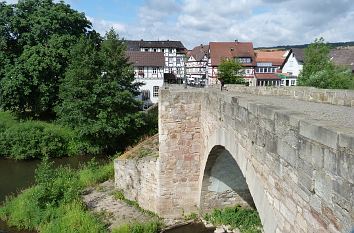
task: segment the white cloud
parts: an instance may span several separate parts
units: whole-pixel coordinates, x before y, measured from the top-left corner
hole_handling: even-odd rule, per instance
[[[323,36],[329,41],[343,41],[354,40],[354,31],[348,28],[354,21],[354,5],[351,0],[251,0],[183,0],[177,1],[147,0],[145,5],[141,6],[139,13],[139,22],[130,26],[127,35],[133,39],[163,39],[180,40],[189,48],[211,41],[231,41],[237,39],[241,41],[252,41],[257,46],[266,46],[307,43],[312,42],[316,37]],[[171,15],[176,17],[171,21]]]
[[[102,19],[96,19],[92,17],[88,16],[86,16],[88,20],[90,20],[92,24],[94,29],[102,35],[103,35],[112,28],[117,32],[120,34],[124,33],[126,30],[126,25],[123,24],[118,22],[104,20]]]

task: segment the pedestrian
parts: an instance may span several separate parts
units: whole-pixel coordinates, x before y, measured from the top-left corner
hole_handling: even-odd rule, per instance
[[[223,90],[224,86],[224,80],[222,79],[220,79],[221,87],[221,92]]]

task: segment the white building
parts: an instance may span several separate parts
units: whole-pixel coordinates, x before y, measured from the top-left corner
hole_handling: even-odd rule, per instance
[[[140,87],[141,93],[141,97],[145,104],[150,105],[148,104],[157,103],[158,101],[159,88],[163,85],[164,81],[164,77],[165,59],[163,52],[149,53],[138,51],[128,51],[127,55],[129,58],[129,62],[133,64],[134,69],[134,73],[135,81],[144,84]]]
[[[207,73],[207,68],[209,57],[209,45],[205,45],[201,44],[201,45],[196,47],[188,53],[187,58],[188,56],[185,66],[186,64],[186,72],[187,78],[190,84],[196,84],[205,85],[206,81]]]
[[[152,41],[136,40],[138,41],[132,40],[126,40],[127,50],[130,51],[136,51],[152,53],[162,53],[164,56],[164,69],[163,71],[165,78],[172,80],[178,83],[181,83],[184,78],[184,69],[185,61],[186,49],[183,44],[179,41],[168,41],[170,40],[162,41]]]
[[[282,86],[293,86],[297,85],[297,79],[300,73],[303,68],[304,56],[304,49],[297,48],[293,48],[289,50],[289,51],[282,66],[281,65],[282,75],[284,75],[284,78],[282,78]]]

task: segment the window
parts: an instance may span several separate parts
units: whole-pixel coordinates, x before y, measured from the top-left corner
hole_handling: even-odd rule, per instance
[[[171,73],[173,73],[173,68],[169,68],[169,73],[173,74]]]
[[[162,52],[165,52],[165,49],[162,49]]]
[[[155,52],[157,52],[157,49],[155,48],[152,50]]]
[[[144,74],[144,67],[139,67],[138,70],[138,75],[143,76]]]
[[[177,67],[177,74],[181,74],[181,68],[179,67]]]
[[[148,50],[149,49],[145,48],[145,52],[148,52]]]
[[[241,63],[251,63],[251,58],[238,58],[238,61]]]
[[[159,86],[153,86],[153,97],[158,97],[159,95],[158,90],[159,92]]]
[[[153,67],[153,74],[157,74],[157,68],[155,67]]]
[[[169,49],[169,53],[173,53],[173,50],[171,49]]]
[[[181,64],[181,59],[180,58],[176,58],[176,64],[179,65]]]

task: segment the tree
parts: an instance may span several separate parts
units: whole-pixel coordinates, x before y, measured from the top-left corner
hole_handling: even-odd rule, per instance
[[[143,115],[139,110],[140,102],[135,99],[138,86],[133,83],[134,79],[133,71],[125,54],[125,47],[123,43],[112,29],[106,35],[102,43],[98,47],[90,40],[83,38],[77,46],[73,49],[72,58],[72,62],[67,71],[64,79],[60,87],[60,99],[61,103],[55,108],[60,122],[75,129],[81,138],[88,141],[97,148],[99,152],[110,154],[125,147],[138,134],[139,130],[144,124]]]
[[[314,43],[310,44],[304,51],[304,62],[303,69],[300,74],[298,81],[299,85],[307,86],[311,86],[321,88],[327,88],[346,89],[353,88],[354,81],[351,72],[343,67],[339,67],[334,64],[330,59],[329,55],[330,47],[325,43],[323,38],[318,38],[320,39],[315,39]]]
[[[58,93],[60,80],[62,79],[68,64],[71,47],[76,44],[81,36],[87,36],[96,32],[91,31],[91,24],[84,15],[72,9],[63,2],[55,3],[51,0],[20,0],[17,4],[9,5],[1,2],[0,9],[0,16],[4,16],[6,20],[0,20],[0,30],[2,33],[0,40],[0,65],[6,64],[0,73],[0,103],[2,108],[23,114],[29,114],[37,116],[52,114],[54,106],[58,100]]]
[[[232,60],[226,59],[222,61],[218,68],[218,78],[224,80],[225,85],[226,84],[241,84],[245,83],[243,76],[242,77],[243,72],[243,68],[241,64],[235,60]]]

